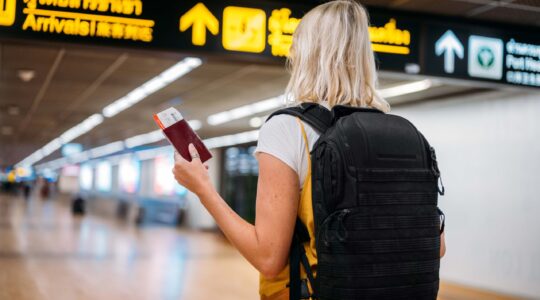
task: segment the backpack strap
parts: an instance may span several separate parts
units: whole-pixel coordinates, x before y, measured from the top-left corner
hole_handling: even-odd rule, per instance
[[[312,269],[309,264],[303,243],[309,242],[310,239],[308,231],[306,227],[298,217],[295,226],[291,245],[289,261],[289,300],[313,299],[317,299],[316,292],[316,284]],[[310,295],[306,280],[302,280],[300,273],[301,266],[303,266],[313,292],[314,293]]]
[[[310,125],[317,131],[322,134],[332,125],[332,119],[333,119],[331,111],[320,105],[315,103],[303,103],[299,105],[282,109],[281,109],[273,113],[268,117],[266,121],[270,120],[274,116],[284,114],[286,114],[298,117],[303,121]]]
[[[289,286],[289,300],[310,299],[316,299],[316,284],[314,276],[305,251],[304,244],[310,241],[309,231],[302,221],[297,217],[290,249],[289,266],[289,277],[290,281]],[[303,125],[299,117],[296,117],[302,133],[305,144],[308,162],[308,176],[311,172],[311,161],[309,147],[309,142]],[[313,292],[310,296],[309,288],[306,279],[302,280],[300,274],[301,266],[303,266]]]

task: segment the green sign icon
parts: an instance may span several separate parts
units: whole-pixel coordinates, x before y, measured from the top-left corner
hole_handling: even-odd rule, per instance
[[[488,47],[481,47],[478,52],[477,57],[477,61],[480,66],[486,69],[488,69],[492,67],[494,63],[495,59],[495,57],[493,51]]]

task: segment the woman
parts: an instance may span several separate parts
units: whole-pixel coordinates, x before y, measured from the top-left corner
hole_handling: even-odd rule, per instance
[[[311,182],[309,163],[309,152],[319,135],[313,128],[289,115],[278,115],[264,124],[260,131],[258,147],[255,152],[259,163],[259,174],[255,226],[246,222],[231,209],[212,186],[206,169],[199,159],[194,147],[190,144],[190,152],[194,158],[190,163],[178,155],[173,172],[177,181],[197,195],[230,241],[261,274],[260,287],[261,299],[288,299],[288,256],[297,215],[313,234],[313,218],[310,200]],[[362,5],[352,1],[333,1],[316,7],[304,16],[294,34],[289,59],[291,78],[286,91],[296,103],[311,102],[318,103],[330,109],[335,105],[346,105],[358,107],[372,107],[384,111],[389,111],[389,104],[379,97],[376,91],[377,75],[368,32],[368,17]],[[316,255],[313,239],[307,254],[310,265],[316,266]],[[444,246],[440,248],[443,255]]]

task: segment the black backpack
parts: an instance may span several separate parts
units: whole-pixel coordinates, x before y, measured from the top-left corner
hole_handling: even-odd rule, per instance
[[[438,195],[444,195],[444,187],[439,188],[438,182],[440,175],[434,150],[420,132],[407,119],[372,109],[336,106],[330,111],[316,104],[306,103],[299,106],[286,108],[273,113],[270,117],[280,114],[288,114],[298,117],[322,134],[311,151],[312,165],[312,196],[318,261],[316,279],[310,269],[303,244],[309,242],[308,231],[298,218],[290,254],[290,300],[309,299],[327,300],[366,299],[436,299],[439,287],[440,235],[444,229],[444,216],[437,206]],[[309,296],[306,281],[300,280],[300,263],[305,268],[314,293]]]

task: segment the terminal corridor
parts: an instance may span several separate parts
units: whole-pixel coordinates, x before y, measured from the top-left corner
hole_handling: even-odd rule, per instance
[[[27,201],[20,197],[0,195],[0,286],[4,287],[0,292],[0,299],[36,300],[43,299],[186,299],[190,300],[217,299],[229,300],[258,298],[258,274],[222,236],[215,232],[197,232],[167,227],[144,227],[138,228],[123,222],[94,216],[74,217],[71,213],[66,199],[43,200],[35,196]],[[442,283],[439,300],[517,299],[449,284]]]
[[[67,205],[61,204],[59,200],[43,200],[35,198],[25,202],[23,198],[1,195],[0,200],[0,287],[0,299],[202,299],[253,299],[257,299],[258,274],[222,237],[213,233],[193,232],[163,227],[136,228],[126,224],[96,217],[77,218],[72,216]]]
[[[540,0],[226,0],[222,1],[78,0],[0,0],[0,300],[304,300],[420,300],[511,300],[540,300],[540,204],[538,191],[540,154]],[[303,242],[298,219],[308,229]]]

